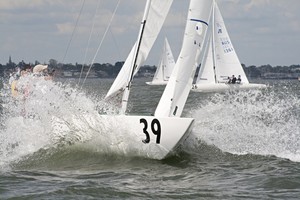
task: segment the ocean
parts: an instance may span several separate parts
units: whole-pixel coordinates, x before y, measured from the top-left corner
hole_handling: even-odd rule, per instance
[[[257,199],[300,199],[300,82],[296,80],[254,80],[249,82],[268,84],[267,88],[262,90],[232,91],[221,93],[190,93],[183,116],[196,118],[190,137],[182,144],[182,148],[174,155],[164,160],[155,160],[135,153],[130,141],[116,142],[115,136],[123,133],[121,129],[104,124],[91,124],[90,118],[99,113],[117,113],[115,102],[105,102],[103,98],[112,83],[113,79],[88,79],[82,87],[76,87],[77,79],[61,79],[53,81],[42,81],[34,83],[35,90],[22,103],[15,101],[2,87],[0,125],[0,199],[110,199]],[[134,80],[129,105],[129,113],[151,115],[154,111],[165,86],[149,86],[144,83],[150,79],[139,78]],[[54,115],[60,118],[59,124],[67,129],[69,133],[55,133],[50,125]]]

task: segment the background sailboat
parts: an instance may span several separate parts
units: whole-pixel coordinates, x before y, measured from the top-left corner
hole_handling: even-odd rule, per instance
[[[166,85],[169,79],[175,65],[175,61],[168,41],[167,38],[165,38],[164,43],[162,54],[160,61],[155,74],[152,81],[150,82],[145,82],[149,85]]]
[[[212,11],[211,15],[212,27],[208,36],[205,55],[203,53],[203,58],[201,63],[201,67],[197,79],[196,84],[194,84],[192,90],[200,92],[214,92],[227,90],[232,89],[246,89],[263,88],[267,86],[263,84],[257,84],[249,83],[248,79],[244,71],[234,48],[231,41],[224,22],[223,18],[216,2],[214,2]],[[238,84],[228,84],[229,79],[234,75],[237,79],[239,75],[241,78],[241,82]]]

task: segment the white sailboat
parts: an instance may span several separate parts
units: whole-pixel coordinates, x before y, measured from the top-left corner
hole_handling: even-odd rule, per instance
[[[140,141],[139,150],[144,152],[148,157],[156,159],[162,159],[173,153],[181,142],[187,138],[191,129],[194,119],[192,118],[181,118],[180,116],[192,84],[191,80],[195,66],[196,52],[201,46],[207,27],[207,23],[209,16],[209,12],[207,12],[211,7],[212,0],[190,0],[187,23],[181,52],[166,88],[157,108],[154,116],[130,116],[126,115],[127,104],[132,80],[140,65],[146,58],[159,32],[166,15],[173,0],[147,0],[145,11],[138,39],[118,76],[107,94],[106,98],[111,98],[119,92],[123,92],[122,105],[122,111],[121,115],[101,115],[105,120],[120,123],[120,127],[126,127],[126,132],[130,133],[127,137],[134,136],[131,140],[136,140]]]
[[[223,18],[216,2],[214,1],[213,9],[211,14],[212,28],[208,37],[207,42],[206,49],[205,53],[204,53],[196,83],[192,86],[192,91],[201,92],[216,92],[230,90],[236,90],[262,88],[267,86],[263,84],[259,84],[249,83],[248,79],[245,73],[239,60],[235,50],[232,44],[224,22]],[[233,75],[237,78],[240,77],[240,81],[233,83],[229,83],[229,81]]]
[[[146,82],[146,84],[151,85],[166,85],[169,79],[173,69],[175,65],[175,61],[168,41],[167,38],[165,38],[164,43],[161,60],[160,61],[154,76],[152,81],[150,82]]]

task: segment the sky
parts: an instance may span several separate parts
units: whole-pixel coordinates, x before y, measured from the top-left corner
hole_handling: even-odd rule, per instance
[[[95,57],[95,62],[102,63],[113,63],[125,60],[138,35],[139,28],[146,0],[13,0],[0,0],[0,64],[7,64],[10,55],[13,62],[17,63],[22,60],[27,63],[32,63],[36,61],[47,64],[51,58],[64,63],[90,63]],[[300,0],[217,0],[233,45],[241,62],[247,66],[254,65],[258,66],[269,64],[273,66],[281,65],[287,66],[300,63]],[[176,61],[181,47],[189,0],[174,0],[172,6],[158,38],[153,47],[145,64],[152,65],[157,65],[161,54],[164,37],[167,37]],[[118,4],[117,11],[112,19],[113,13]],[[98,55],[95,53],[99,47]]]

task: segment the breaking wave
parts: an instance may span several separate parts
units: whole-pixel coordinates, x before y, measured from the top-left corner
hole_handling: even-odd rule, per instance
[[[138,156],[147,157],[147,153],[139,151],[140,141],[132,141],[129,132],[125,132],[127,128],[114,121],[102,118],[100,114],[118,114],[117,109],[114,104],[103,101],[104,91],[91,92],[87,90],[78,89],[74,84],[48,81],[29,76],[25,81],[29,88],[29,95],[20,94],[15,98],[11,97],[9,90],[4,87],[1,91],[0,140],[0,169],[9,169],[14,165],[20,163],[27,165],[46,163],[50,167],[55,160],[59,162],[55,166],[60,167],[66,160],[70,160],[68,166],[73,165],[79,157],[81,165],[82,160],[94,162],[99,158],[108,155],[110,159],[116,156],[120,159],[124,154],[126,158]],[[298,139],[300,135],[300,99],[296,91],[298,90],[288,85],[283,87],[270,87],[265,90],[255,90],[210,94],[192,94],[189,100],[193,105],[189,105],[185,115],[195,117],[195,124],[192,135],[184,146],[187,151],[191,148],[196,148],[196,156],[203,157],[203,153],[208,152],[212,154],[220,155],[219,151],[240,155],[246,154],[265,155],[272,155],[300,162],[300,143]],[[91,91],[95,91],[95,86],[91,86]],[[151,109],[156,104],[152,102]],[[212,146],[216,150],[210,151]],[[203,151],[203,147],[209,150]]]
[[[265,90],[256,90],[235,92],[231,91],[226,93],[214,94],[205,99],[199,98],[198,108],[190,113],[196,120],[194,131],[195,137],[209,145],[215,146],[224,152],[228,152],[234,154],[274,155],[283,158],[287,158],[299,162],[300,156],[300,99],[293,84],[282,87],[271,86]]]
[[[103,119],[100,114],[116,114],[117,110],[113,105],[98,99],[104,99],[102,94],[86,93],[70,84],[49,81],[31,76],[29,76],[22,80],[19,80],[18,84],[26,85],[28,92],[20,91],[16,98],[11,97],[9,89],[2,88],[1,106],[2,106],[0,119],[1,125],[0,136],[0,168],[8,168],[12,163],[16,163],[25,159],[33,154],[42,150],[46,150],[48,154],[52,152],[63,151],[67,148],[73,148],[77,145],[77,149],[88,149],[92,152],[103,153],[127,153],[131,147],[130,143],[126,146],[122,141],[125,137],[122,130],[117,129],[121,126]]]

